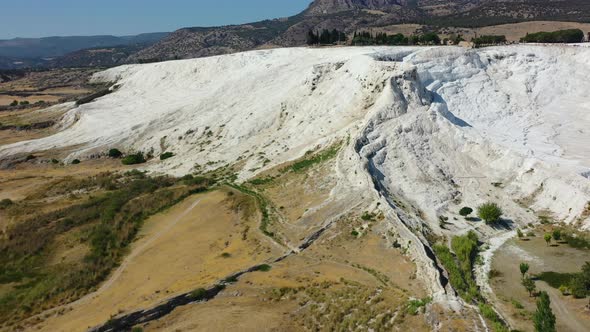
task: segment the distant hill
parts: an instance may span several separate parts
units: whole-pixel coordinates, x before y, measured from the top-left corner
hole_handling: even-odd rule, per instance
[[[107,66],[117,64],[121,59],[117,56],[122,53],[126,54],[125,58],[142,48],[152,45],[168,35],[168,33],[147,33],[133,36],[81,36],[34,38],[18,38],[7,40],[0,40],[0,67],[5,69],[40,66],[64,66],[69,67],[78,65],[91,66],[98,62]],[[115,55],[117,61],[107,60],[104,54],[97,49],[114,48],[118,50]],[[68,59],[75,61],[68,64]]]
[[[416,23],[431,31],[437,31],[453,27],[473,28],[530,21],[553,21],[590,22],[590,0],[506,0],[502,1],[486,0],[316,0],[300,14],[286,18],[262,21],[248,24],[205,28],[186,28],[176,31],[152,46],[144,49],[129,57],[129,61],[136,62],[142,60],[164,60],[178,58],[189,58],[216,55],[253,49],[280,46],[296,46],[305,44],[307,30],[338,29],[352,35],[354,31],[366,29],[383,29],[393,25]]]
[[[51,37],[47,38],[0,40],[0,68],[47,67],[108,67],[128,63],[147,62],[218,55],[261,48],[299,46],[305,44],[308,30],[337,29],[351,35],[358,30],[397,31],[397,25],[416,24],[421,31],[434,31],[442,33],[457,31],[465,36],[483,27],[513,23],[537,21],[590,22],[590,0],[356,0],[315,0],[302,13],[289,17],[245,24],[214,27],[191,27],[180,29],[172,33],[154,33],[123,37],[107,36],[73,37]]]

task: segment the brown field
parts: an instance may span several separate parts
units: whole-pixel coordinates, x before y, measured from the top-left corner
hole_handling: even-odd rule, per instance
[[[290,257],[274,266],[269,272],[257,272],[246,275],[210,302],[198,303],[179,308],[170,315],[144,326],[146,331],[189,331],[206,329],[210,331],[224,331],[236,326],[245,331],[300,331],[304,328],[314,330],[320,321],[324,322],[326,330],[344,328],[347,323],[344,318],[348,305],[355,309],[354,318],[366,323],[373,318],[391,314],[396,329],[402,330],[411,326],[414,331],[430,331],[422,315],[413,316],[405,313],[405,306],[411,296],[418,297],[425,296],[420,283],[413,279],[415,268],[410,259],[391,247],[375,232],[370,232],[359,238],[355,238],[348,233],[350,219],[344,218],[304,253]],[[366,305],[375,296],[379,298],[378,304]]]
[[[9,105],[14,101],[21,102],[26,101],[32,104],[39,102],[46,102],[53,103],[58,102],[61,98],[60,96],[47,94],[37,94],[26,96],[16,96],[8,94],[2,94],[0,97],[0,106],[5,106]]]
[[[246,228],[255,229],[257,219],[252,200],[236,192],[229,196],[227,190],[219,190],[209,193],[192,196],[164,213],[153,216],[146,223],[124,262],[97,291],[66,307],[62,315],[55,314],[36,327],[43,331],[81,331],[87,328],[107,321],[110,317],[127,311],[150,307],[162,300],[199,287],[207,287],[231,273],[265,261],[271,256],[280,256],[281,253],[268,244],[269,240]],[[221,257],[222,252],[230,254],[227,258]]]

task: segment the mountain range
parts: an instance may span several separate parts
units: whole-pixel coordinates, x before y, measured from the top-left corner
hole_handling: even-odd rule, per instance
[[[352,35],[354,31],[374,28],[381,29],[400,24],[415,23],[422,25],[425,30],[437,31],[443,28],[454,27],[476,27],[539,20],[583,22],[590,22],[590,2],[582,0],[509,0],[503,1],[481,0],[454,0],[450,1],[436,0],[315,0],[304,12],[291,17],[264,21],[248,24],[207,28],[185,28],[177,31],[151,46],[131,56],[129,60],[188,58],[222,54],[242,51],[255,48],[299,46],[305,43],[306,34],[308,30],[337,29]]]
[[[82,37],[55,37],[36,39],[18,39],[0,41],[0,68],[47,66],[45,67],[107,67],[128,63],[159,61],[182,58],[190,58],[224,54],[260,48],[300,46],[304,44],[308,30],[337,29],[351,34],[358,30],[383,29],[409,23],[418,24],[423,31],[438,31],[455,27],[471,28],[538,20],[553,21],[590,22],[590,1],[582,0],[506,0],[502,1],[478,0],[315,0],[302,12],[294,16],[245,24],[214,27],[193,27],[183,28],[171,33],[155,33],[124,37],[104,36]],[[49,61],[43,58],[52,57]]]
[[[6,40],[0,40],[0,68],[37,67],[57,67],[82,65],[83,66],[100,66],[101,61],[96,60],[106,55],[110,57],[109,61],[102,60],[108,66],[119,64],[119,60],[126,60],[128,55],[157,42],[169,34],[165,31],[157,33],[148,33],[130,36],[113,36],[109,35],[97,36],[77,36],[34,38],[17,38]],[[80,57],[91,58],[81,62]],[[68,59],[77,59],[80,64]]]

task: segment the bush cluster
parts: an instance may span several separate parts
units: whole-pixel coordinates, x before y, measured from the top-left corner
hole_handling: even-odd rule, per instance
[[[134,154],[128,155],[122,159],[122,163],[125,165],[128,165],[141,164],[146,162],[146,160],[142,153],[140,152]]]

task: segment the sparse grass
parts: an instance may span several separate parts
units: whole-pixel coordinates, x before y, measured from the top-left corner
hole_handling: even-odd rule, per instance
[[[361,217],[362,220],[367,221],[375,221],[376,219],[376,215],[374,213],[370,213],[366,211],[365,211]]]
[[[254,191],[242,186],[234,184],[228,184],[233,188],[243,193],[255,198],[259,206],[262,216],[259,228],[265,235],[277,240],[275,233],[270,231],[269,228],[271,222],[269,213],[270,203],[261,195]]]
[[[488,320],[492,322],[492,328],[494,332],[508,332],[509,330],[504,324],[503,322],[498,315],[491,306],[487,304],[481,303],[479,306],[480,311],[484,317]]]
[[[562,233],[561,236],[563,240],[564,241],[570,246],[574,248],[581,249],[590,249],[590,239],[581,234],[567,233]]]
[[[416,315],[422,311],[422,309],[432,301],[432,298],[428,297],[429,298],[419,299],[421,300],[414,299],[409,301],[406,307],[406,311],[407,313],[412,315]]]
[[[511,302],[514,307],[514,308],[519,309],[524,309],[524,307],[518,300],[512,299]]]
[[[337,156],[337,155],[340,150],[341,144],[336,144],[329,148],[312,155],[302,160],[298,161],[287,167],[282,170],[283,173],[289,171],[298,172],[302,172],[307,169],[314,165],[333,158]]]

